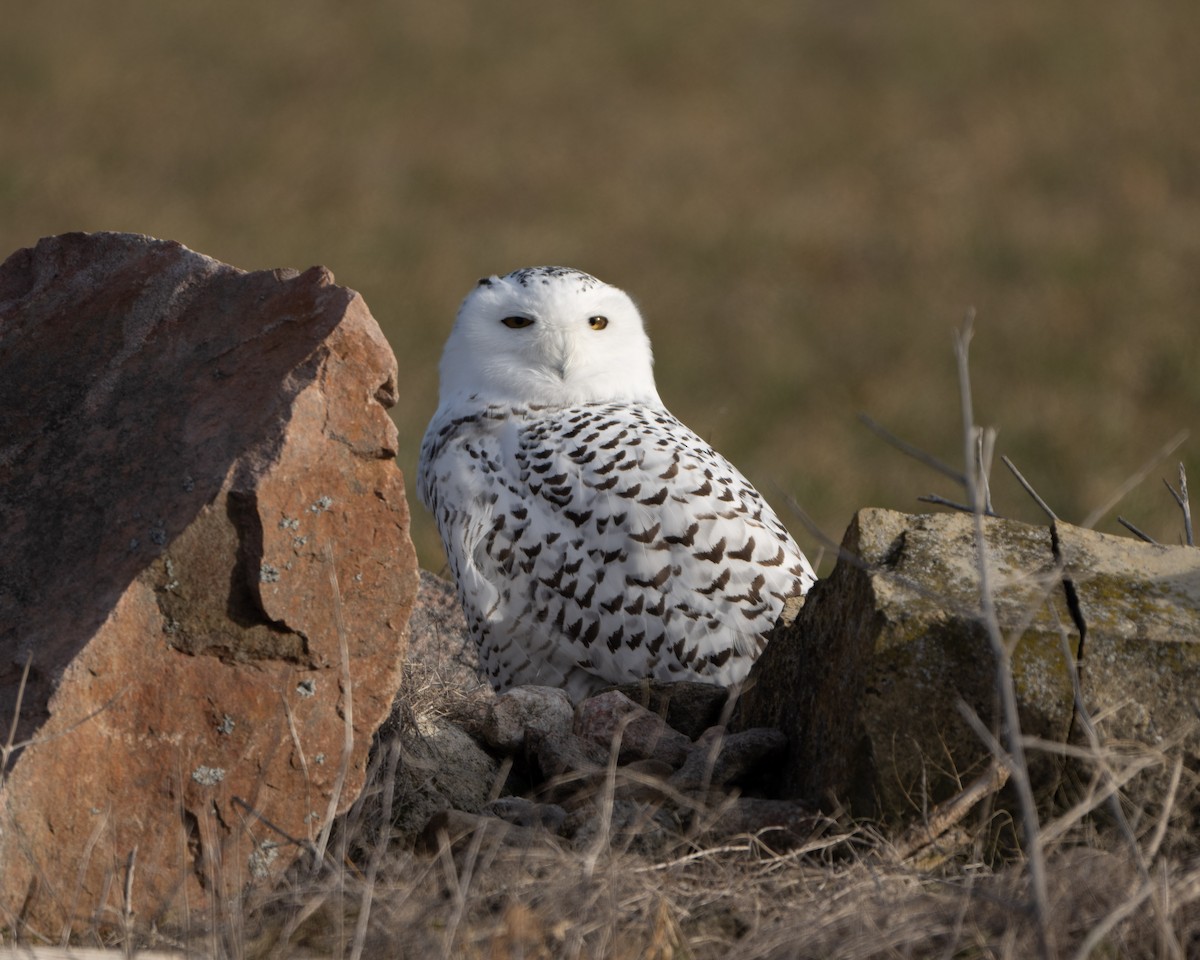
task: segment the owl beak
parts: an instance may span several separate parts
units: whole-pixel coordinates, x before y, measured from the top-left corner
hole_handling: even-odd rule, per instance
[[[565,381],[571,364],[573,349],[567,337],[555,337],[551,347],[548,367],[561,380]]]

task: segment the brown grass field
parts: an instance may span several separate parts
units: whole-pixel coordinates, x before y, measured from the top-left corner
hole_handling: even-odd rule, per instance
[[[1200,55],[1200,5],[1183,0],[893,4],[771,0],[745,5],[617,1],[600,4],[418,0],[414,2],[102,3],[9,3],[0,28],[0,255],[66,230],[122,230],[167,237],[245,269],[323,264],[365,297],[399,356],[401,467],[413,477],[419,440],[436,403],[437,359],[459,301],[477,277],[539,262],[576,265],[626,289],[640,302],[655,344],[661,394],[674,412],[738,464],[785,516],[790,496],[834,539],[863,505],[916,510],[921,493],[961,494],[858,424],[859,411],[948,462],[961,462],[962,440],[951,335],[969,307],[977,311],[972,357],[976,414],[1061,518],[1084,520],[1200,414]],[[654,862],[620,851],[587,861],[496,856],[493,875],[449,863],[390,862],[374,924],[424,931],[406,956],[1027,956],[1029,931],[999,907],[1019,880],[969,858],[939,872],[880,865],[867,853],[771,860],[750,842],[734,850]],[[1149,858],[1148,875],[1098,846],[1086,855],[1116,859],[1097,869],[1066,847],[1052,877],[1063,956],[1083,947],[1112,911],[1128,910],[1085,956],[1185,956],[1195,920],[1172,910],[1200,895],[1196,868]],[[1119,513],[1164,543],[1180,541],[1179,513],[1159,478],[1175,479],[1178,459],[1200,478],[1200,437],[1163,460],[1095,525],[1116,533]],[[317,953],[387,955],[381,926],[356,939],[352,914],[321,907]],[[996,471],[993,496],[999,513],[1033,521],[1041,515],[1013,480]],[[414,499],[414,537],[426,566],[442,567],[433,526]],[[232,931],[219,949],[250,954],[254,939]],[[818,541],[795,522],[798,540],[817,559]],[[549,884],[564,892],[549,905],[530,893]]]
[[[936,479],[858,426],[860,410],[947,460],[959,453],[951,333],[969,306],[978,310],[975,376],[979,417],[1062,517],[1079,522],[1200,411],[1200,124],[1195,123],[1200,7],[1182,0],[1045,4],[1024,0],[985,7],[938,0],[899,5],[767,1],[747,7],[618,1],[599,6],[430,0],[397,4],[253,3],[74,5],[55,1],[10,5],[0,37],[0,252],[64,230],[129,230],[173,239],[244,268],[322,264],[365,296],[400,356],[401,465],[411,477],[420,436],[436,401],[436,361],[459,300],[478,276],[544,261],[580,266],[634,293],[656,342],[661,393],[675,412],[735,461],[780,509],[790,494],[835,538],[861,505],[916,509],[915,496],[936,490]],[[1114,532],[1117,511],[1165,542],[1177,540],[1176,512],[1155,473],[1099,523]],[[998,509],[1034,519],[1035,508],[1007,478],[997,480]],[[430,567],[440,566],[435,533],[418,506],[417,542]],[[1195,441],[1181,454],[1200,476]]]

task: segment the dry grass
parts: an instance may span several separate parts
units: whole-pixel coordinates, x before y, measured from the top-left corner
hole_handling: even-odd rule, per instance
[[[505,846],[490,832],[426,855],[386,841],[384,806],[369,802],[359,806],[330,850],[338,855],[319,875],[296,869],[292,884],[230,908],[244,911],[238,922],[176,946],[192,955],[215,957],[525,958],[862,958],[933,957],[1023,958],[1036,955],[1036,932],[1028,911],[1027,875],[1020,857],[1003,864],[985,859],[970,836],[987,833],[978,823],[938,856],[897,863],[888,840],[862,827],[833,834],[795,852],[776,854],[750,836],[707,847],[680,837],[655,855],[637,851],[631,842],[580,851],[553,839],[524,846]],[[1093,815],[1104,803],[1099,794],[1055,824],[1047,844],[1048,934],[1055,957],[1188,957],[1200,947],[1200,869],[1193,855],[1188,860],[1151,850],[1159,834],[1150,829],[1133,852],[1109,832],[1098,836]],[[384,758],[374,783],[376,800],[385,800],[389,759]],[[1169,811],[1145,811],[1152,824]]]
[[[951,844],[950,857],[896,862],[889,841],[860,827],[825,837],[800,850],[779,855],[749,836],[709,847],[681,837],[655,855],[637,851],[631,842],[581,851],[554,840],[509,847],[482,833],[427,856],[392,847],[378,857],[374,876],[366,876],[362,859],[252,905],[246,925],[247,937],[230,956],[480,957],[924,957],[953,956],[1022,958],[1037,955],[1036,927],[1028,911],[1028,878],[1022,861],[986,862],[968,834]],[[1133,849],[1097,835],[1093,815],[1104,801],[1099,794],[1052,826],[1054,839],[1047,843],[1048,935],[1054,956],[1185,957],[1200,949],[1200,865],[1151,852],[1153,830]]]
[[[459,665],[429,657],[407,663],[399,710],[380,741],[366,791],[321,847],[317,862],[300,862],[280,886],[222,905],[223,923],[180,940],[154,939],[189,955],[226,958],[602,958],[876,958],[919,957],[1024,958],[1036,955],[1043,938],[1050,957],[1185,958],[1200,950],[1200,860],[1194,806],[1200,782],[1170,738],[1159,746],[1103,742],[1104,711],[1085,717],[1088,739],[1076,747],[1023,740],[1025,752],[1051,751],[1071,763],[1059,801],[1028,843],[1039,849],[1044,924],[1035,923],[1029,852],[1012,826],[1012,809],[986,787],[975,792],[970,809],[948,819],[929,811],[930,838],[894,834],[846,819],[797,850],[777,851],[753,835],[714,840],[684,826],[675,832],[650,829],[654,803],[617,819],[610,799],[622,784],[616,772],[591,800],[599,828],[585,845],[542,834],[507,843],[503,830],[481,829],[425,850],[395,831],[398,815],[411,800],[398,773],[419,734],[418,715],[471,721],[486,693],[465,683]],[[111,945],[132,952],[138,943],[118,938]]]
[[[708,839],[684,828],[664,834],[649,827],[653,804],[643,809],[643,830],[627,829],[628,817],[595,832],[597,841],[579,846],[546,834],[506,844],[503,831],[480,830],[416,853],[410,836],[398,837],[390,826],[408,800],[394,775],[417,731],[414,714],[469,718],[478,711],[476,695],[438,674],[436,664],[412,663],[400,699],[407,711],[391,729],[397,749],[378,751],[370,787],[337,832],[324,870],[294,869],[291,883],[246,902],[241,922],[203,945],[231,957],[703,958],[936,957],[1023,958],[1038,955],[1038,927],[1030,910],[1029,861],[1015,842],[1009,805],[992,793],[952,823],[936,822],[931,844],[848,820],[799,849],[780,853],[753,836]],[[1058,804],[1037,830],[1046,896],[1045,933],[1051,957],[1186,957],[1200,949],[1200,870],[1192,810],[1198,780],[1180,759],[1178,745],[1103,744],[1098,733],[1092,743],[1074,747],[1026,741],[1026,751],[1053,751],[1070,759],[1072,771]],[[612,817],[611,793],[620,775],[593,797],[595,819]]]

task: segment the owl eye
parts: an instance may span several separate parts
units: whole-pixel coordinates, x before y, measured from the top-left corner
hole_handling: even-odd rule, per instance
[[[520,316],[510,316],[502,319],[501,322],[507,327],[514,329],[518,329],[530,326],[534,322],[531,318]]]
[[[588,319],[588,323],[591,328],[598,331],[606,328],[609,322],[607,317],[602,316],[593,316]]]

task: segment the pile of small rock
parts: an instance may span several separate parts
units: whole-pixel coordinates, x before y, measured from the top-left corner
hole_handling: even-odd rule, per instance
[[[403,737],[399,816],[412,830],[416,811],[441,803],[415,834],[417,848],[432,852],[449,843],[453,848],[482,832],[505,843],[528,844],[558,837],[580,850],[606,841],[646,853],[658,853],[682,837],[710,842],[735,834],[754,834],[772,850],[793,849],[821,830],[829,821],[801,804],[753,795],[764,771],[783,757],[787,743],[780,731],[763,728],[726,732],[728,690],[700,683],[630,685],[597,694],[574,707],[562,689],[534,686],[519,687],[494,697],[473,717],[458,722],[421,716]]]
[[[697,682],[660,683],[647,681],[611,688],[574,705],[561,688],[522,686],[497,695],[480,675],[478,657],[451,583],[423,570],[418,600],[412,616],[404,683],[391,717],[376,736],[376,758],[392,747],[399,751],[390,819],[394,831],[423,850],[436,851],[444,842],[455,846],[481,834],[505,843],[566,842],[580,850],[605,841],[653,854],[684,838],[711,843],[734,834],[755,834],[771,849],[790,849],[808,840],[831,822],[803,804],[768,797],[788,748],[785,736],[776,729],[754,728],[731,732],[727,727],[735,706],[727,689]]]

